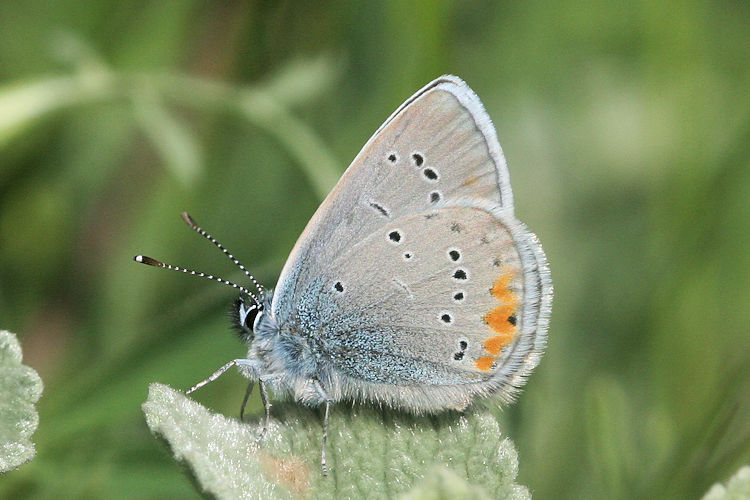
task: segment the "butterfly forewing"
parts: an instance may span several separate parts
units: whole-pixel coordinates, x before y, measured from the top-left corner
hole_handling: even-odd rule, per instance
[[[485,199],[512,213],[512,199],[505,162],[491,122],[474,93],[457,77],[444,77],[432,82],[401,106],[371,138],[313,217],[295,246],[281,274],[274,298],[273,312],[282,323],[290,313],[299,291],[312,279],[320,268],[329,265],[338,254],[402,215],[418,213],[466,196]]]

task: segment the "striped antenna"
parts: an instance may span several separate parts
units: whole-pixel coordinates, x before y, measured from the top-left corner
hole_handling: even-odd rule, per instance
[[[167,264],[147,256],[142,255],[138,255],[133,258],[137,262],[148,265],[177,271],[196,276],[213,280],[232,287],[247,295],[255,302],[256,306],[260,307],[260,302],[257,296],[248,290],[247,288],[217,276],[210,275],[205,273]]]
[[[190,215],[184,212],[181,215],[183,219],[192,229],[215,245],[218,248],[250,279],[258,291],[259,295],[262,297],[264,293],[264,289],[257,281],[251,273],[246,269],[244,265],[239,262],[226,248],[208,233],[199,226]]]

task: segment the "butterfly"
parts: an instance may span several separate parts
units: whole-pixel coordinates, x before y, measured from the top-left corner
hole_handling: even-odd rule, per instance
[[[447,75],[432,81],[403,103],[368,141],[308,223],[283,267],[275,290],[265,290],[226,249],[185,214],[186,223],[220,248],[251,280],[257,292],[217,277],[180,268],[140,255],[134,260],[219,280],[241,291],[234,308],[235,325],[250,348],[246,358],[232,360],[187,392],[193,392],[234,366],[251,381],[243,403],[243,409],[255,381],[259,386],[268,424],[270,404],[267,389],[310,406],[324,405],[321,465],[326,474],[326,442],[331,404],[346,400],[373,402],[419,414],[465,409],[476,399],[495,397],[505,403],[511,402],[539,361],[545,347],[553,293],[549,268],[539,240],[515,216],[508,170],[493,124],[476,94],[458,77]]]

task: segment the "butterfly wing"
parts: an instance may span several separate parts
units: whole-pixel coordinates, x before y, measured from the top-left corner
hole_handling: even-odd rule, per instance
[[[321,267],[331,262],[336,255],[389,221],[402,215],[418,212],[442,202],[467,196],[491,201],[512,213],[512,197],[505,161],[493,127],[478,98],[464,82],[453,76],[444,76],[428,84],[398,108],[369,140],[311,219],[292,251],[282,271],[275,292],[272,310],[277,319],[284,320],[293,310],[294,299]]]
[[[284,325],[307,336],[317,354],[327,358],[329,385],[337,395],[381,400],[421,411],[464,406],[476,395],[498,392],[509,398],[536,364],[544,345],[551,298],[551,285],[544,257],[536,238],[515,219],[506,166],[493,126],[475,94],[461,80],[450,76],[433,81],[402,105],[371,138],[307,226],[283,270],[272,302],[272,313],[283,330]]]

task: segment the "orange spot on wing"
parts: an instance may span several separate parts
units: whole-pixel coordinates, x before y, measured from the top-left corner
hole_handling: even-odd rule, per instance
[[[491,290],[493,296],[505,304],[510,304],[514,305],[518,303],[518,299],[514,292],[508,288],[513,274],[507,273],[500,276]]]
[[[515,314],[515,305],[503,305],[495,308],[486,315],[483,319],[496,333],[503,335],[513,335],[515,332],[515,326],[507,319]]]
[[[475,364],[476,368],[482,371],[489,371],[495,361],[495,358],[491,356],[485,356],[479,358],[475,360]]]
[[[499,277],[491,290],[491,294],[503,304],[496,307],[482,318],[496,335],[489,338],[483,343],[484,349],[492,356],[486,356],[476,360],[476,367],[483,371],[488,371],[505,346],[512,342],[516,333],[515,319],[517,306],[519,301],[515,293],[509,288],[513,273],[507,272]]]
[[[483,345],[484,345],[485,350],[494,356],[498,356],[504,347],[510,343],[514,339],[514,335],[512,332],[511,334],[492,337],[485,341]]]

